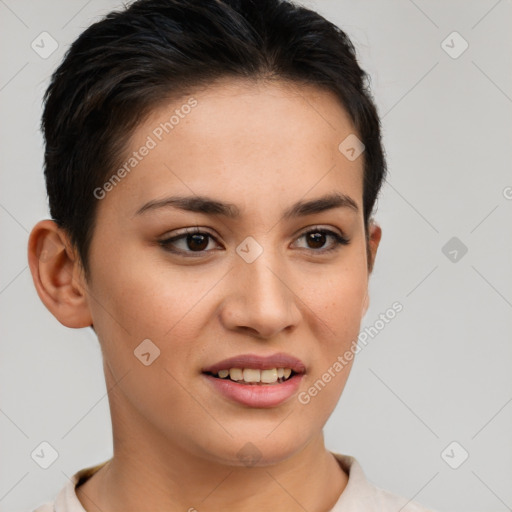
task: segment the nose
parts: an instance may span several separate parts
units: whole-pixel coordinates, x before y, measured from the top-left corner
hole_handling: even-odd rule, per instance
[[[230,279],[230,293],[224,302],[220,314],[221,320],[225,328],[231,330],[248,332],[257,338],[270,339],[276,336],[283,330],[293,330],[298,324],[301,318],[301,314],[298,305],[300,298],[293,292],[294,284],[292,279],[276,256],[264,251],[253,263],[248,263],[242,259],[235,262],[235,268],[229,273]]]

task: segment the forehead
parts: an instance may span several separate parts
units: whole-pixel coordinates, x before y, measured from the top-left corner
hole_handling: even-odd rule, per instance
[[[351,161],[338,149],[341,142],[356,132],[349,117],[336,96],[331,92],[314,87],[284,81],[274,82],[234,80],[225,79],[205,88],[194,91],[178,100],[161,104],[134,131],[127,154],[119,167],[125,167],[122,182],[109,195],[109,200],[121,203],[129,201],[134,207],[146,201],[163,197],[171,192],[211,195],[213,191],[227,201],[240,204],[240,200],[250,201],[251,197],[271,199],[279,195],[281,204],[289,196],[295,200],[311,191],[321,193],[336,191],[354,196],[354,200],[362,207],[363,156]]]

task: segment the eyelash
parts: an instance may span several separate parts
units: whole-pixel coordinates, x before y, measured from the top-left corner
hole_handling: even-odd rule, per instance
[[[189,229],[184,233],[173,237],[158,241],[158,244],[167,251],[187,257],[201,257],[203,253],[211,252],[206,250],[198,251],[189,251],[177,250],[170,247],[172,243],[182,239],[186,239],[189,235],[199,234],[206,235],[217,243],[218,243],[214,236],[209,233],[196,228],[197,229]],[[325,254],[340,249],[340,246],[347,245],[351,242],[349,239],[331,230],[323,228],[315,228],[302,233],[297,239],[297,240],[312,233],[331,236],[334,240],[334,244],[329,249],[312,249],[306,248],[306,250],[319,254]]]

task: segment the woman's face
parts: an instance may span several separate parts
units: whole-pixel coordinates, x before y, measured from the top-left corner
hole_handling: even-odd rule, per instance
[[[318,436],[340,397],[351,367],[351,361],[341,369],[335,364],[356,340],[367,302],[368,268],[362,205],[364,152],[358,157],[354,128],[335,96],[322,90],[283,83],[262,84],[224,80],[207,89],[157,109],[136,129],[121,172],[96,194],[99,199],[97,222],[90,250],[91,280],[87,285],[87,300],[95,329],[102,347],[108,388],[114,387],[110,395],[114,428],[162,439],[199,458],[239,466],[252,457],[255,463],[264,464],[288,458]],[[280,366],[299,372],[287,382],[250,384],[232,381],[242,375],[248,380],[273,380]],[[375,252],[380,236],[379,227],[371,227],[371,246]],[[231,368],[250,370],[215,376],[204,372]],[[247,360],[216,364],[237,356],[247,356]],[[302,362],[303,368],[284,358],[283,354]],[[331,379],[321,378],[330,369]],[[308,392],[317,381],[317,392]]]

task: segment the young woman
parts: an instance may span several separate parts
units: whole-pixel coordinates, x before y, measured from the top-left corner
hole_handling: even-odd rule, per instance
[[[140,0],[92,25],[74,42],[48,88],[42,122],[46,144],[45,171],[52,220],[42,220],[32,230],[29,242],[30,269],[40,298],[60,323],[72,328],[92,326],[101,346],[112,421],[114,448],[113,458],[76,473],[51,504],[42,505],[37,512],[200,511],[424,511],[421,506],[371,485],[354,457],[332,453],[324,446],[323,427],[339,401],[352,365],[361,319],[368,306],[368,283],[382,232],[371,216],[386,170],[377,113],[351,43],[346,34],[313,11],[279,0]]]

